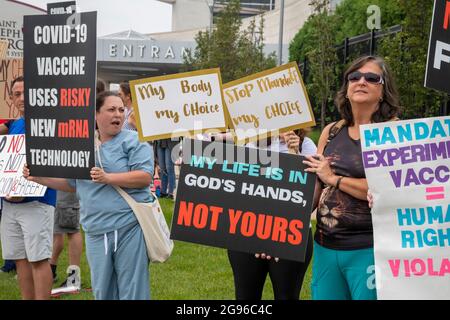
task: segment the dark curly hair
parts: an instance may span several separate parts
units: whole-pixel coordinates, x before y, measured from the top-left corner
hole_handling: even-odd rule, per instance
[[[372,62],[378,65],[382,71],[382,77],[384,81],[383,88],[383,96],[378,109],[373,113],[371,118],[372,122],[377,123],[391,120],[397,117],[400,110],[399,99],[399,95],[391,72],[385,61],[381,57],[375,56],[363,56],[354,61],[347,69],[344,74],[344,82],[341,88],[338,92],[335,98],[335,103],[342,117],[346,122],[350,126],[354,124],[354,120],[351,105],[349,100],[346,96],[349,82],[348,75],[362,67],[368,62]]]

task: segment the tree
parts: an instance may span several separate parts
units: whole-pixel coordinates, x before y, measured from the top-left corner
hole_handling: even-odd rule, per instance
[[[321,131],[325,127],[327,106],[329,101],[333,95],[333,90],[336,80],[336,73],[335,69],[338,63],[336,52],[334,45],[333,28],[333,17],[329,15],[329,0],[313,0],[309,3],[313,8],[315,17],[311,19],[311,38],[316,45],[315,48],[310,50],[307,54],[309,60],[312,80],[309,86],[316,100],[320,102],[320,115]]]
[[[339,4],[331,15],[333,24],[332,33],[335,45],[342,44],[345,38],[348,38],[369,32],[366,23],[368,18],[367,9],[370,5],[376,5],[380,8],[381,14],[381,29],[385,29],[394,25],[400,24],[405,15],[404,11],[400,6],[398,0],[394,1],[390,0],[344,0]],[[314,27],[314,20],[318,17],[315,15],[311,15],[296,35],[290,44],[289,53],[290,51],[290,60],[295,60],[299,62],[303,61],[309,51],[315,47],[315,41],[312,35]]]
[[[336,18],[336,24],[338,27],[335,34],[335,40],[337,44],[343,42],[346,37],[351,37],[366,33],[370,31],[367,26],[367,21],[369,17],[367,13],[368,6],[375,5],[380,8],[381,20],[381,31],[395,25],[400,24],[405,15],[397,0],[360,0],[356,1],[352,0],[343,0],[336,8],[334,14]]]
[[[186,70],[195,70],[220,67],[221,71],[222,79],[224,83],[276,66],[275,54],[265,56],[263,52],[263,32],[264,20],[262,16],[258,27],[255,20],[251,23],[247,30],[240,30],[242,24],[239,16],[240,8],[240,0],[231,0],[218,18],[215,28],[211,31],[200,31],[195,38],[196,46],[194,52],[189,52],[185,59],[184,64]]]

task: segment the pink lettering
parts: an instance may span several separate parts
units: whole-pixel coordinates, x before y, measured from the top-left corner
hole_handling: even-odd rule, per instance
[[[439,276],[445,276],[447,272],[449,275],[450,273],[450,261],[447,257],[446,259],[443,259],[440,269]]]
[[[392,273],[394,277],[398,277],[399,276],[400,264],[400,260],[398,259],[394,260],[388,260],[391,270]]]
[[[432,277],[438,276],[443,277],[450,274],[450,261],[447,257],[440,260],[430,258],[424,259],[416,258],[411,260],[406,259],[404,260],[396,259],[388,260],[389,266],[392,272],[392,276],[396,278],[400,276],[411,277],[411,273],[415,276],[422,276],[424,275]],[[401,270],[401,265],[403,261],[404,270]]]
[[[413,259],[411,263],[411,268],[413,272],[413,274],[417,276],[421,276],[425,274],[426,270],[426,265],[424,261],[420,259]],[[420,270],[417,269],[418,264],[420,266]]]

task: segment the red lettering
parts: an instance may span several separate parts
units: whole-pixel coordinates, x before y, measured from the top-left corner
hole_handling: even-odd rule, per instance
[[[272,238],[273,241],[286,242],[286,230],[288,226],[288,223],[286,219],[281,217],[275,217],[274,220],[274,225],[273,229]]]
[[[203,204],[197,204],[194,210],[193,226],[199,229],[202,229],[206,226],[208,217],[208,213],[209,211],[207,206]]]
[[[61,89],[60,92],[60,105],[62,106],[66,106],[67,104],[67,89]]]
[[[288,242],[293,245],[297,245],[302,243],[302,234],[300,230],[298,229],[303,229],[303,222],[299,220],[291,220],[289,224],[289,229],[292,234],[288,235]]]
[[[90,93],[91,92],[91,88],[70,88],[66,89],[61,89],[60,94],[60,105],[63,107],[84,107],[88,106]]]
[[[72,88],[74,89],[71,89],[71,101],[70,106],[77,106],[78,100],[78,95],[77,97],[78,90],[76,88]]]
[[[191,224],[193,209],[193,203],[191,202],[187,203],[184,201],[180,201],[180,205],[178,215],[177,224],[179,225],[190,226]]]
[[[8,149],[7,153],[19,153],[24,143],[24,135],[14,135],[11,140]],[[12,151],[11,149],[12,147]]]
[[[252,212],[245,212],[242,218],[241,229],[241,234],[246,237],[250,237],[254,235],[256,226],[256,215]]]
[[[75,121],[73,120],[69,120],[69,135],[70,137],[74,137],[76,136],[75,131]]]
[[[257,237],[263,240],[269,239],[271,232],[273,220],[273,216],[269,216],[261,214],[259,215],[258,216],[258,221],[256,233]]]
[[[217,230],[218,218],[219,214],[222,213],[223,213],[223,208],[214,206],[211,206],[210,208],[212,215],[211,221],[210,230],[215,231]]]
[[[75,138],[89,138],[89,123],[87,119],[71,119],[66,122],[62,122],[58,123],[58,137]]]
[[[447,1],[446,4],[446,6],[444,18],[444,23],[443,27],[446,31],[448,29],[448,25],[450,20],[450,1]]]
[[[236,233],[237,225],[238,222],[242,213],[242,211],[240,210],[235,211],[234,209],[229,209],[230,225],[229,233],[231,234],[235,234]]]

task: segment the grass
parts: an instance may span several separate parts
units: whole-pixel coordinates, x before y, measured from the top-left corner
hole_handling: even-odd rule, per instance
[[[228,260],[226,250],[184,242],[176,241],[174,250],[169,260],[162,264],[150,264],[150,279],[152,299],[163,300],[201,300],[205,299],[214,300],[234,299],[234,288],[232,272]],[[0,300],[12,300],[21,299],[17,281],[13,274],[0,273]],[[90,290],[90,277],[89,268],[84,251],[81,262],[82,282],[82,293],[62,296],[55,299],[80,300],[90,300],[94,298]],[[58,284],[64,280],[65,270],[68,264],[67,257],[67,245],[60,257],[58,271]],[[310,299],[311,263],[304,281],[301,294],[301,299]],[[171,221],[173,210],[174,202],[166,199],[160,199],[160,203],[166,216],[167,221]],[[262,299],[269,300],[274,299],[271,283],[267,279]],[[0,257],[1,266],[3,262]]]

